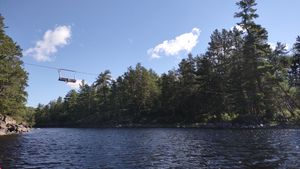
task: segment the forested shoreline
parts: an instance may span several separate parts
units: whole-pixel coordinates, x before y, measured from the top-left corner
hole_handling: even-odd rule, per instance
[[[27,95],[26,89],[28,78],[28,74],[23,67],[22,56],[22,50],[5,32],[4,18],[0,15],[0,114],[4,121],[11,117],[16,119],[16,125],[22,123],[26,126],[36,124],[37,127],[56,127],[60,126],[69,127],[138,126],[209,126],[209,124],[234,125],[238,126],[245,125],[266,125],[291,124],[296,125],[300,124],[300,37],[298,36],[291,50],[287,50],[286,44],[278,42],[275,47],[271,47],[268,40],[268,31],[255,21],[258,16],[255,8],[256,4],[255,0],[242,0],[236,4],[240,10],[233,16],[241,20],[233,29],[216,30],[212,33],[206,53],[195,55],[190,54],[179,63],[177,68],[159,75],[152,69],[147,69],[139,63],[134,66],[130,66],[125,73],[115,79],[111,78],[111,73],[108,69],[99,74],[95,82],[89,85],[83,81],[79,90],[70,90],[64,97],[60,97],[45,105],[40,104],[35,108],[26,108]],[[7,124],[0,121],[2,130],[7,130]]]
[[[298,124],[300,120],[300,36],[298,36],[292,50],[288,51],[285,44],[278,42],[273,49],[268,43],[268,31],[254,21],[258,16],[255,8],[256,4],[255,0],[243,0],[237,3],[240,10],[233,17],[240,18],[240,22],[231,30],[222,29],[213,31],[206,53],[194,56],[190,54],[180,62],[177,69],[171,70],[161,75],[156,74],[153,69],[147,69],[139,63],[134,67],[129,67],[125,73],[113,80],[109,70],[100,73],[95,82],[89,85],[84,82],[78,91],[70,90],[64,98],[60,97],[46,105],[39,104],[35,111],[35,121],[37,126],[148,126],[176,125],[224,123],[250,125],[265,124]]]

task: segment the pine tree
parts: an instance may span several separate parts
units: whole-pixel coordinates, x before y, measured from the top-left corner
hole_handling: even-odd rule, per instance
[[[190,122],[194,120],[193,117],[195,113],[195,106],[197,101],[196,98],[196,89],[197,91],[196,82],[196,63],[194,57],[190,54],[189,54],[187,59],[182,59],[182,60],[179,64],[178,74],[179,82],[177,97],[178,109],[179,116],[185,120]]]
[[[153,106],[157,103],[160,93],[158,83],[158,77],[156,73],[152,70],[148,70],[139,63],[134,67],[136,68],[129,67],[127,72],[123,76],[122,82],[120,86],[122,89],[122,95],[126,109],[132,114],[133,120],[140,120],[141,117],[145,117],[149,115],[152,111],[154,107]]]
[[[111,72],[108,70],[103,71],[105,72],[100,73],[94,84],[94,85],[96,92],[96,96],[98,111],[107,111],[107,110],[109,106],[109,98],[111,87],[111,80],[112,82],[111,76]]]
[[[161,93],[160,98],[160,112],[159,119],[161,119],[162,117],[163,122],[169,122],[180,121],[182,118],[176,114],[179,114],[178,109],[178,104],[176,104],[180,102],[177,97],[178,92],[179,82],[178,76],[176,72],[176,70],[172,70],[165,74],[165,73],[161,75],[160,82]]]
[[[270,72],[270,68],[273,66],[268,63],[268,57],[271,53],[271,49],[267,42],[268,38],[268,34],[266,30],[260,25],[255,23],[254,19],[258,17],[258,15],[255,8],[256,4],[255,0],[242,0],[236,4],[241,8],[241,11],[235,14],[235,17],[239,17],[242,21],[238,23],[246,32],[244,39],[244,44],[242,54],[243,61],[242,65],[243,75],[243,83],[244,97],[246,101],[245,109],[246,116],[254,117],[254,123],[262,120],[261,118],[269,109],[273,103],[270,102],[270,97],[268,94],[272,89],[272,84],[268,83],[268,77],[265,76]]]
[[[243,81],[242,71],[243,61],[242,50],[244,45],[244,41],[242,35],[242,31],[238,31],[235,27],[232,32],[232,40],[233,46],[228,68],[228,86],[227,90],[228,96],[228,105],[227,103],[228,108],[227,108],[229,112],[240,114],[244,114],[246,111],[246,106],[245,108],[246,103],[245,96],[244,98]]]
[[[213,109],[214,107],[213,113],[219,120],[223,113],[230,111],[230,106],[228,106],[230,103],[230,95],[233,86],[230,86],[230,82],[231,78],[238,78],[237,76],[233,77],[230,76],[232,72],[230,70],[231,66],[235,66],[237,65],[236,61],[239,61],[233,59],[233,56],[236,51],[238,47],[235,42],[239,36],[236,36],[236,32],[230,31],[224,29],[221,31],[215,30],[211,36],[211,40],[209,43],[208,51],[206,52],[204,57],[206,57],[212,66],[210,76],[210,81],[213,81],[211,87],[208,92],[214,97],[212,104],[214,104]],[[235,62],[234,64],[231,63]]]
[[[300,36],[298,36],[296,40],[296,44],[295,42],[293,49],[294,53],[292,60],[292,63],[290,71],[290,82],[292,86],[300,86]]]
[[[300,36],[298,36],[295,43],[293,48],[294,54],[292,60],[292,64],[290,68],[289,77],[290,84],[295,87],[296,87],[296,103],[298,108],[300,108],[299,106],[300,104]]]
[[[25,88],[27,85],[27,78],[28,80],[27,74],[22,66],[23,62],[21,60],[22,54],[21,49],[10,37],[6,35],[4,30],[5,28],[4,22],[4,18],[0,15],[0,114],[4,114],[16,116],[20,115],[21,113],[25,111],[25,103],[27,98],[27,94]]]

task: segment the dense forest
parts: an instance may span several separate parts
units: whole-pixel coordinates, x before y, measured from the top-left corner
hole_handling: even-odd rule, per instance
[[[22,66],[22,50],[5,32],[4,18],[0,15],[0,115],[6,115],[11,116],[19,121],[26,121],[33,125],[35,120],[37,126],[85,126],[140,125],[164,125],[205,123],[221,123],[225,122],[238,124],[295,123],[300,123],[300,39],[298,35],[291,51],[286,49],[286,44],[278,42],[274,49],[268,43],[268,31],[254,21],[258,16],[255,8],[256,4],[255,0],[242,0],[237,3],[240,10],[233,15],[241,21],[232,29],[215,30],[212,34],[205,53],[194,56],[190,54],[178,64],[178,68],[159,75],[154,70],[145,68],[139,63],[133,67],[129,67],[125,73],[113,80],[109,70],[100,73],[94,83],[88,85],[83,81],[79,90],[70,90],[64,98],[60,97],[46,105],[39,104],[36,108],[25,108],[27,94],[25,90],[27,85],[28,75]]]
[[[299,122],[300,116],[300,37],[297,38],[292,50],[288,51],[283,43],[278,42],[275,48],[271,48],[268,42],[268,31],[254,21],[258,16],[255,8],[256,4],[255,0],[243,0],[237,3],[240,10],[233,16],[240,19],[239,25],[231,30],[222,29],[213,31],[206,53],[195,56],[190,54],[178,64],[178,69],[169,71],[159,76],[152,69],[148,70],[139,63],[134,67],[129,67],[127,71],[116,79],[112,79],[109,69],[100,73],[95,82],[90,85],[83,83],[78,91],[70,90],[64,98],[60,97],[46,105],[37,105],[35,119],[38,126],[90,126],[144,124],[174,124],[215,123],[226,122],[243,124],[280,123]]]
[[[30,108],[26,108],[25,104],[27,99],[27,94],[25,90],[27,83],[28,75],[22,66],[23,63],[21,59],[22,55],[22,51],[20,47],[5,33],[4,17],[0,16],[0,115],[9,116],[13,117],[15,119],[19,122],[26,121],[30,123],[33,122],[34,114],[34,109]]]

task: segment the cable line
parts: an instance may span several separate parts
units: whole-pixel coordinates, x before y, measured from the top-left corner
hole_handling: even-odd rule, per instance
[[[31,63],[23,62],[26,66],[27,65],[43,68],[48,69],[57,70],[58,72],[59,77],[58,80],[61,81],[68,83],[76,83],[77,81],[75,77],[75,73],[84,74],[86,75],[97,76],[97,74],[86,72],[79,71],[75,70],[68,69],[55,67],[48,66],[36,64]],[[62,75],[65,74],[62,72],[71,72],[73,73],[73,77],[67,77],[66,75]]]
[[[26,66],[27,65],[43,68],[50,69],[60,71],[58,70],[71,72],[83,74],[89,75],[96,76],[98,75],[94,73],[92,73],[80,71],[69,69],[62,68],[56,67],[47,66],[43,65],[35,64],[31,63],[23,62]]]

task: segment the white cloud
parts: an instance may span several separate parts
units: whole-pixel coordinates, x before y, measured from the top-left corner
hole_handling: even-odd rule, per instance
[[[199,36],[200,34],[200,30],[197,28],[193,28],[191,32],[182,34],[178,36],[171,40],[166,40],[154,47],[155,48],[148,49],[147,54],[150,55],[151,58],[160,58],[162,54],[163,55],[170,56],[175,56],[179,54],[181,52],[191,52],[192,49],[197,45]]]
[[[239,25],[236,25],[232,27],[231,30],[234,30],[235,27],[238,31],[245,33],[246,31],[243,27]]]
[[[269,42],[268,43],[273,51],[274,49],[275,51],[277,44],[278,43]],[[287,51],[291,50],[291,48],[289,44],[285,44],[285,48]]]
[[[276,43],[270,42],[268,42],[268,43],[273,51],[274,50],[276,49]]]
[[[71,83],[71,82],[66,83],[66,85],[73,89],[78,89],[81,87],[79,86],[83,84],[82,81],[83,80],[76,80],[76,82],[75,83]]]
[[[291,50],[291,45],[289,44],[285,44],[286,46],[286,48],[288,51]]]
[[[53,30],[47,30],[44,35],[42,40],[37,41],[34,47],[27,49],[24,53],[24,55],[31,56],[35,59],[40,62],[51,61],[51,56],[57,52],[58,48],[58,47],[62,47],[68,44],[69,40],[71,37],[71,27],[69,26],[58,26]]]

